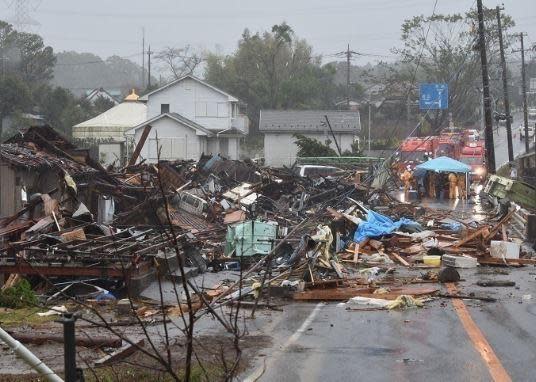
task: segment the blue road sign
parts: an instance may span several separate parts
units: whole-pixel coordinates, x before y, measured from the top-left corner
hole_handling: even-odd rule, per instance
[[[420,84],[420,100],[419,105],[421,110],[448,109],[448,84],[442,83],[429,83],[425,84]]]

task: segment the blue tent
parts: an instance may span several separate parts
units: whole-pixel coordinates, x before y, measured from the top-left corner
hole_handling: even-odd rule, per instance
[[[444,172],[467,173],[471,172],[471,167],[461,162],[451,158],[444,156],[442,156],[428,161],[416,166],[416,169],[431,170],[429,171]]]

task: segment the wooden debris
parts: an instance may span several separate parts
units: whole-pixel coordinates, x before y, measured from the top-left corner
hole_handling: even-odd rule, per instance
[[[95,366],[102,366],[110,364],[116,362],[125,358],[136,352],[139,348],[144,346],[144,339],[140,339],[132,344],[128,343],[110,354],[96,361],[95,362]]]
[[[109,347],[118,348],[122,346],[122,340],[119,338],[115,338],[108,336],[77,336],[75,341],[77,346],[81,346],[90,348],[95,347]],[[10,332],[11,336],[22,343],[41,344],[48,342],[64,343],[64,339],[63,334],[51,334],[29,333],[18,333]]]

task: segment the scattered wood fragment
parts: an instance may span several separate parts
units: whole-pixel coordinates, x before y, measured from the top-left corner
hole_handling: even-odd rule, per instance
[[[136,352],[139,348],[144,346],[144,339],[140,339],[132,344],[128,343],[110,354],[96,361],[95,362],[95,366],[103,366],[112,363],[116,362],[125,358]]]
[[[466,237],[462,239],[459,240],[453,244],[453,247],[456,248],[461,246],[483,235],[484,231],[487,227],[483,227],[479,229],[478,229],[474,232],[470,234]]]
[[[524,258],[516,259],[512,259],[504,258],[506,259],[498,258],[485,257],[483,258],[478,258],[479,264],[486,265],[507,265],[511,266],[532,265],[536,265],[536,259],[522,259]]]
[[[388,255],[393,258],[395,259],[393,260],[407,267],[410,267],[410,264],[403,258],[398,254],[396,253],[389,253]]]
[[[108,336],[77,336],[75,341],[77,346],[81,346],[90,348],[97,347],[109,347],[118,348],[122,346],[122,339]],[[20,333],[10,332],[10,335],[17,340],[23,343],[37,344],[39,345],[48,342],[64,343],[64,339],[63,334],[58,334]]]

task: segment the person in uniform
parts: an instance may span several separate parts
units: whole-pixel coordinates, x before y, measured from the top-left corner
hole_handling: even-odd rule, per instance
[[[434,172],[430,171],[429,173],[428,171],[428,189],[429,197],[432,198],[436,198],[436,175]]]
[[[406,169],[404,172],[401,176],[401,180],[403,181],[404,185],[404,194],[406,199],[406,201],[409,194],[409,191],[411,187],[412,175],[410,171],[410,167],[408,165]]]
[[[457,178],[458,196],[458,198],[462,199],[466,199],[466,189],[465,174],[459,174]]]
[[[458,177],[454,174],[456,173],[449,173],[448,177],[449,187],[449,199],[455,199],[456,197],[456,190],[458,179]]]

